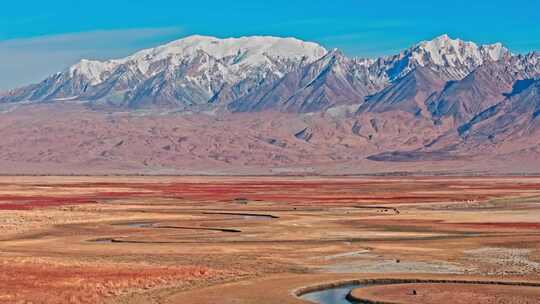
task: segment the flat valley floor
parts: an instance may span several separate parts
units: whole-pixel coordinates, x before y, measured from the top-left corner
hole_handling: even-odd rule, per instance
[[[297,297],[298,290],[349,280],[385,279],[402,280],[404,284],[379,285],[352,292],[360,297],[392,303],[540,303],[540,265],[540,178],[532,177],[118,177],[7,177],[0,177],[0,303],[129,303],[228,304],[307,303]],[[515,283],[519,285],[493,285],[467,284],[476,282]],[[458,281],[462,283],[446,284],[442,281]]]

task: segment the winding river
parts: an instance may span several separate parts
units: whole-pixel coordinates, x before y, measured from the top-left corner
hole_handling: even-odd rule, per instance
[[[414,279],[373,279],[375,280],[370,280],[351,282],[345,285],[325,289],[318,291],[308,292],[300,296],[301,299],[314,303],[323,304],[355,304],[346,298],[353,289],[371,286],[382,285],[405,284],[425,284],[428,286],[431,284],[461,284],[481,286],[486,285],[499,286],[500,288],[511,287],[540,287],[540,283],[536,282],[496,281],[482,281],[460,280],[428,279],[430,280]],[[533,300],[529,303],[537,302]]]
[[[361,287],[363,285],[352,284],[326,289],[320,291],[310,292],[303,295],[299,298],[315,303],[322,304],[351,304],[352,302],[348,301],[346,298],[350,291],[353,289]]]

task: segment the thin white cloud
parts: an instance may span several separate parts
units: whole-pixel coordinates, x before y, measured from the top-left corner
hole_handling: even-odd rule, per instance
[[[49,75],[62,70],[83,58],[92,59],[106,59],[126,56],[139,49],[154,46],[170,40],[179,38],[183,32],[182,28],[174,27],[166,28],[148,28],[117,30],[101,30],[97,31],[46,36],[0,41],[0,91],[40,81]]]

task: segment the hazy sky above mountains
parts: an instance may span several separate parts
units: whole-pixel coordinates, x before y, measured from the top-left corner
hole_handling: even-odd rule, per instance
[[[4,2],[0,11],[0,90],[38,81],[50,74],[61,70],[82,58],[101,59],[125,56],[139,49],[153,46],[192,34],[199,34],[223,37],[254,35],[292,36],[305,40],[318,42],[328,48],[339,48],[349,55],[374,57],[394,53],[419,41],[430,39],[446,32],[452,37],[483,43],[501,42],[515,52],[526,52],[540,49],[540,28],[538,24],[539,0],[454,0],[450,1],[414,0],[409,1],[397,0],[376,1],[358,0],[296,0],[250,1],[246,0],[224,1],[183,1],[103,0],[83,1],[63,0],[47,1],[29,0]]]

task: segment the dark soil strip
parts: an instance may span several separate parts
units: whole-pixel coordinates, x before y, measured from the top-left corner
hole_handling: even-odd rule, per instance
[[[203,214],[208,215],[227,215],[240,216],[259,217],[274,219],[279,219],[279,217],[277,216],[266,214],[262,214],[242,213],[238,213],[220,212],[203,212]]]
[[[174,226],[170,226],[164,225],[166,226],[153,226],[150,228],[163,229],[175,229],[192,230],[196,230],[215,231],[231,233],[239,233],[243,232],[241,230],[225,228],[212,228],[196,227],[192,227]]]

